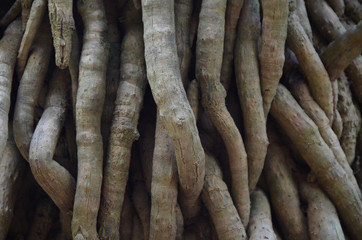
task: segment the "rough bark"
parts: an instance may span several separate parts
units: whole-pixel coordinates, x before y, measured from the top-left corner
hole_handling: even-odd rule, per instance
[[[20,20],[15,20],[17,21],[12,22],[6,30],[0,42],[0,160],[5,148],[7,144],[8,136],[8,128],[9,114],[11,98],[11,91],[13,79],[13,74],[15,66],[16,60],[17,51],[19,47],[21,39],[21,24]]]
[[[219,167],[215,158],[207,154],[206,155],[206,171],[205,182],[201,197],[209,212],[217,233],[218,239],[222,240],[231,239],[247,239],[247,238],[243,224],[234,205],[229,192],[225,183],[223,182],[221,169]]]
[[[21,182],[24,168],[24,163],[20,153],[17,148],[13,139],[11,128],[8,139],[6,145],[5,149],[0,160],[0,170],[1,168],[0,177],[0,238],[1,240],[5,240],[13,218],[14,212],[15,203],[17,198],[17,193],[20,187]],[[19,27],[21,27],[21,23],[19,20]]]
[[[182,85],[181,77],[177,55],[175,35],[174,16],[173,12],[174,6],[174,1],[154,0],[142,1],[142,5],[144,29],[145,57],[147,69],[147,75],[154,99],[159,109],[159,113],[175,149],[177,163],[181,188],[181,192],[188,201],[186,205],[181,206],[186,218],[191,217],[196,215],[198,211],[196,205],[200,193],[202,188],[205,171],[204,153],[202,148],[194,116],[191,108],[187,100],[185,91]]]
[[[275,94],[277,86],[281,77],[285,58],[284,57],[284,47],[287,35],[288,5],[288,0],[272,0],[274,1],[263,0],[261,3],[263,18],[262,17],[261,39],[261,43],[259,56],[260,68],[260,78],[261,90],[263,98],[263,106],[265,118],[267,118],[271,104]]]
[[[249,191],[253,192],[263,168],[265,156],[267,151],[268,141],[266,131],[266,121],[264,114],[262,94],[260,84],[258,57],[258,45],[260,30],[260,20],[259,5],[258,1],[252,0],[247,0],[244,4],[239,21],[237,43],[235,51],[235,67],[237,88],[243,116],[245,135],[245,145],[248,163],[248,171]],[[243,218],[244,227],[246,225]]]
[[[240,13],[242,7],[245,0],[228,0],[227,3],[225,18],[225,28],[224,43],[224,47],[222,65],[220,76],[220,81],[224,87],[226,91],[228,90],[230,83],[232,79],[234,56],[234,49],[237,31],[237,26]]]
[[[38,183],[51,198],[61,211],[71,216],[73,207],[76,183],[72,175],[62,166],[57,162],[53,160],[55,149],[64,123],[66,111],[68,86],[69,86],[70,81],[69,77],[64,70],[62,71],[58,69],[54,71],[50,84],[50,89],[47,98],[46,107],[40,120],[35,130],[30,144],[29,157],[29,163],[34,176]]]
[[[308,88],[306,83],[301,76],[296,73],[296,74],[290,76],[290,78],[288,79],[291,91],[295,98],[308,116],[312,119],[317,126],[322,137],[325,142],[330,148],[339,164],[344,168],[344,170],[350,174],[352,173],[350,168],[344,151],[342,148],[338,138],[331,128],[329,121],[322,109],[318,105],[313,99]]]
[[[151,196],[152,206],[151,210],[150,239],[175,239],[177,228],[176,221],[177,189],[177,170],[176,161],[174,153],[174,148],[165,128],[160,120],[160,116],[158,114],[157,118],[155,138],[155,147],[153,156],[152,177]]]
[[[362,43],[361,39],[362,33],[362,22],[361,22],[352,29],[347,31],[342,35],[338,37],[324,49],[321,58],[326,69],[329,75],[331,81],[335,80],[353,60],[361,54],[362,50]]]
[[[249,239],[252,240],[268,239],[275,240],[277,239],[273,229],[271,218],[271,212],[269,203],[267,198],[264,192],[258,189],[256,189],[251,196],[251,209],[250,222],[248,227],[248,231]]]
[[[68,67],[71,54],[72,46],[72,35],[75,29],[75,26],[73,16],[73,0],[48,0],[48,5],[49,17],[51,25],[53,38],[53,43],[55,51],[55,59],[56,64],[60,69],[64,69]]]
[[[273,210],[280,226],[281,226],[281,230],[285,239],[305,240],[309,239],[308,236],[307,223],[303,213],[300,207],[300,201],[297,184],[293,177],[292,159],[290,157],[287,149],[283,145],[276,132],[273,125],[268,125],[268,137],[270,141],[266,158],[264,172],[267,185]],[[285,209],[289,209],[286,212]]]
[[[90,240],[97,240],[98,236],[96,228],[98,211],[100,203],[103,163],[103,149],[100,125],[102,110],[105,94],[106,68],[108,57],[108,49],[106,37],[106,20],[103,2],[99,0],[85,1],[80,0],[78,3],[78,10],[82,18],[84,25],[83,45],[82,50],[79,67],[79,84],[77,93],[76,112],[76,120],[78,164],[78,174],[75,198],[73,210],[72,229],[73,238],[77,240],[85,239]]]
[[[299,21],[298,17],[293,13],[289,15],[288,24],[288,29],[287,42],[289,46],[296,56],[300,64],[300,67],[307,79],[313,96],[316,101],[321,107],[326,114],[332,125],[333,117],[333,99],[332,88],[330,80],[327,72],[319,56],[315,50],[311,42],[307,36]]]
[[[358,108],[353,101],[352,97],[352,93],[349,84],[348,80],[343,73],[338,79],[339,93],[338,97],[339,99],[337,106],[342,118],[343,125],[343,129],[340,141],[341,146],[347,158],[348,163],[351,165],[355,158],[355,154],[357,145],[356,145],[358,134],[361,128],[361,116],[360,112]]]
[[[45,79],[48,68],[51,51],[51,37],[49,25],[46,24],[37,35],[34,45],[34,48],[31,54],[18,88],[17,94],[17,98],[15,106],[13,123],[14,139],[24,159],[29,160],[29,148],[34,129],[34,113],[38,100],[39,95]]]
[[[336,135],[339,140],[341,136],[343,129],[343,122],[339,111],[337,105],[338,107],[338,91],[339,93],[338,81],[333,81],[332,84],[334,100],[333,106],[334,104],[334,117],[332,125],[332,128]]]
[[[333,41],[339,36],[345,33],[346,29],[335,13],[328,5],[324,0],[316,1],[306,0],[309,15],[315,26],[322,35],[329,41]],[[352,83],[352,87],[360,103],[362,103],[362,57],[359,56],[347,67],[346,72],[347,76],[351,79]]]
[[[212,122],[220,134],[225,144],[228,151],[229,160],[232,171],[232,188],[231,192],[233,199],[236,203],[236,207],[244,225],[247,226],[249,217],[250,207],[249,192],[248,188],[246,155],[242,138],[232,118],[225,105],[226,92],[220,81],[220,72],[222,64],[223,41],[225,24],[224,16],[226,8],[226,1],[204,1],[201,8],[198,32],[198,36],[196,50],[196,78],[200,83],[202,95],[202,105],[205,112]]]
[[[143,97],[147,80],[146,79],[142,37],[142,27],[139,23],[129,28],[124,37],[122,43],[120,60],[121,64],[120,73],[121,71],[120,83],[118,88],[110,134],[108,149],[104,172],[105,175],[102,188],[102,199],[100,217],[100,221],[101,227],[100,234],[102,238],[119,239],[119,233],[118,227],[120,223],[120,216],[122,207],[128,178],[131,155],[131,151],[133,143],[139,136],[137,128],[140,111],[143,103]]]
[[[45,20],[44,17],[46,9],[46,0],[34,0],[31,6],[30,15],[29,13],[29,18],[26,23],[26,26],[19,50],[18,57],[17,69],[18,77],[21,78],[24,72],[25,67],[27,62],[30,50],[31,47],[43,20]]]
[[[193,1],[189,0],[175,0],[174,6],[175,18],[175,30],[176,38],[177,52],[179,60],[181,77],[182,81],[185,85],[188,81],[188,75],[191,58],[192,57],[191,52],[191,45],[189,36],[192,12],[193,8]]]
[[[304,182],[302,182],[300,187],[301,191],[301,195],[308,204],[307,213],[308,217],[309,235],[311,240],[326,239],[330,239],[343,240],[345,239],[343,231],[338,216],[337,212],[333,204],[321,189],[316,184],[312,184]]]
[[[320,184],[334,203],[342,219],[345,224],[350,235],[355,238],[362,236],[362,228],[360,224],[360,220],[362,216],[362,200],[361,192],[354,177],[342,167],[335,158],[332,151],[324,141],[319,133],[318,128],[314,123],[304,112],[284,86],[279,85],[276,96],[272,104],[271,113],[284,130],[301,155],[311,168],[317,179]]]

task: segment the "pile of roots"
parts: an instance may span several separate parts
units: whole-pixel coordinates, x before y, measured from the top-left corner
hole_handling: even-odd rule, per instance
[[[0,20],[0,240],[34,240],[51,239],[99,240],[240,239],[285,239],[296,240],[319,239],[362,239],[362,140],[361,121],[362,93],[362,3],[357,0],[80,0],[8,0],[1,2]]]

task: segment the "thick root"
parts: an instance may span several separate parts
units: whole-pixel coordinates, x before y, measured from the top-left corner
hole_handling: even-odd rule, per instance
[[[288,0],[263,0],[261,3],[263,13],[261,35],[261,44],[259,56],[260,66],[260,78],[261,90],[263,98],[263,105],[265,118],[267,118],[270,108],[273,99],[280,79],[282,75],[284,62],[284,47],[287,35],[288,5]]]
[[[0,159],[3,154],[8,138],[8,126],[11,97],[11,92],[13,77],[13,72],[15,67],[17,51],[20,44],[22,31],[21,30],[21,24],[20,20],[15,20],[17,21],[12,22],[6,30],[0,42]]]
[[[321,56],[321,58],[328,73],[331,81],[335,80],[353,60],[361,54],[362,50],[362,43],[361,39],[362,33],[362,22],[361,22],[352,29],[347,31],[342,35],[337,38],[325,48]]]
[[[226,107],[225,102],[226,92],[220,81],[220,72],[222,65],[223,42],[225,23],[224,17],[226,8],[226,1],[220,1],[211,0],[207,1],[203,1],[201,8],[196,49],[196,77],[200,84],[202,92],[202,105],[205,112],[212,122],[220,134],[228,151],[229,160],[232,171],[232,188],[231,192],[233,199],[236,203],[236,207],[244,225],[247,226],[250,212],[250,203],[247,175],[247,163],[246,154],[242,138],[231,116]]]
[[[275,214],[282,231],[284,237],[288,240],[307,240],[308,238],[307,224],[303,213],[300,207],[300,201],[298,191],[297,184],[293,178],[293,168],[291,167],[292,161],[286,148],[282,144],[277,134],[274,129],[274,125],[268,125],[268,135],[270,142],[265,162],[265,167],[264,172],[266,181],[270,196],[271,203]],[[288,212],[284,210],[288,208]]]
[[[338,216],[337,212],[333,204],[320,188],[316,184],[312,184],[304,182],[302,182],[300,187],[301,191],[301,195],[308,204],[308,211],[307,209],[309,231],[310,239],[313,240],[328,239],[343,240],[345,239],[343,231]]]
[[[231,0],[227,2],[225,18],[225,28],[224,43],[224,47],[222,65],[220,76],[220,81],[224,87],[226,91],[228,90],[230,83],[232,79],[233,68],[235,43],[237,30],[237,26],[240,13],[242,7],[245,0]]]
[[[252,193],[251,198],[251,211],[250,220],[248,228],[248,235],[250,240],[268,239],[273,240],[278,240],[274,232],[272,223],[271,218],[271,212],[269,203],[267,197],[263,191],[257,189]]]
[[[137,127],[140,111],[143,104],[143,99],[146,83],[146,78],[142,37],[142,26],[138,24],[128,30],[122,42],[120,62],[121,62],[121,80],[118,89],[111,128],[107,155],[104,172],[105,175],[102,188],[102,201],[100,209],[100,221],[101,229],[100,234],[102,238],[110,238],[119,239],[119,234],[118,228],[120,221],[120,216],[122,207],[128,178],[131,155],[131,151],[133,143],[139,136]]]
[[[24,166],[23,160],[14,142],[11,131],[4,151],[0,160],[0,169],[2,169],[0,173],[0,233],[0,240],[5,240],[14,214],[14,209],[18,191],[20,187],[20,185],[22,178]],[[21,24],[19,20],[19,25]]]
[[[77,185],[73,210],[72,229],[72,234],[74,239],[81,239],[94,240],[98,239],[97,228],[97,218],[101,195],[102,176],[103,168],[103,145],[100,126],[102,110],[105,96],[106,74],[106,68],[108,60],[108,48],[106,38],[105,40],[107,26],[103,2],[95,0],[91,1],[86,1],[78,0],[78,10],[82,18],[84,25],[84,39],[79,68],[79,85],[77,93],[76,110],[76,129],[77,133],[76,137],[78,154],[78,166]]]
[[[20,80],[24,72],[25,67],[27,64],[28,57],[29,55],[30,49],[37,34],[38,30],[42,24],[41,24],[44,19],[46,8],[46,0],[35,0],[32,4],[30,13],[29,18],[27,21],[26,26],[19,50],[18,56],[17,69],[17,73]]]
[[[299,18],[295,14],[291,13],[288,20],[288,31],[287,42],[289,46],[296,56],[300,64],[300,68],[301,68],[308,81],[313,97],[323,110],[332,124],[333,120],[333,99],[332,86],[327,72],[320,58],[309,39],[304,30],[299,22]]]
[[[143,0],[142,7],[144,30],[145,56],[147,71],[147,75],[154,99],[158,107],[162,121],[175,148],[178,169],[181,188],[181,192],[189,202],[186,206],[182,206],[185,218],[189,218],[197,215],[197,200],[202,189],[205,171],[204,152],[199,138],[194,115],[190,106],[187,100],[185,90],[183,89],[176,47],[174,20],[174,6],[173,1],[159,0]],[[152,11],[157,8],[159,11]]]
[[[259,5],[258,1],[252,0],[246,0],[240,16],[238,34],[235,55],[235,64],[236,80],[241,108],[243,115],[245,135],[245,145],[248,163],[248,182],[250,194],[254,190],[262,171],[267,150],[268,142],[266,130],[266,120],[263,107],[263,101],[260,83],[258,59],[258,43],[261,25],[260,20]],[[242,218],[245,227],[247,226]],[[240,211],[239,207],[237,206],[238,210]]]
[[[21,78],[17,93],[17,98],[15,106],[13,123],[14,139],[21,153],[25,160],[29,160],[29,152],[30,144],[34,130],[35,108],[38,102],[39,95],[47,74],[51,52],[51,36],[49,24],[46,24],[37,35],[35,40],[34,47],[27,64],[22,78]]]
[[[38,183],[51,198],[61,211],[67,214],[71,215],[72,213],[76,185],[75,180],[71,174],[66,169],[53,159],[54,152],[65,120],[68,87],[70,82],[69,75],[64,71],[57,69],[53,74],[50,85],[50,89],[47,97],[46,108],[35,130],[30,144],[29,157],[29,163],[34,176]]]
[[[338,163],[332,151],[322,138],[315,123],[307,116],[288,91],[284,86],[279,85],[276,96],[273,102],[271,110],[272,115],[285,131],[304,159],[309,165],[316,176],[318,181],[334,203],[351,236],[357,238],[362,237],[362,226],[359,221],[362,217],[362,197],[355,178]]]
[[[48,8],[53,38],[53,43],[55,51],[55,60],[56,64],[60,69],[64,69],[68,67],[70,60],[71,53],[72,47],[72,37],[75,27],[73,16],[73,0],[48,0]]]
[[[338,105],[338,109],[341,115],[342,120],[343,124],[343,129],[340,141],[341,146],[347,158],[348,163],[351,165],[355,159],[356,145],[358,134],[361,128],[361,116],[360,112],[358,108],[353,101],[351,92],[348,80],[343,73],[338,80],[339,91],[338,98],[339,98]]]
[[[212,220],[214,224],[217,234],[219,240],[234,239],[247,239],[244,227],[232,200],[229,192],[226,185],[222,179],[222,173],[217,163],[215,158],[209,155],[206,155],[206,171],[205,184],[202,193],[201,197],[207,208],[210,214]]]
[[[176,239],[177,225],[177,215],[176,211],[177,203],[177,196],[178,192],[177,185],[178,180],[176,160],[174,152],[174,148],[165,128],[161,121],[160,116],[157,116],[155,139],[155,146],[153,158],[152,175],[151,200],[152,201],[150,231],[150,239],[154,240],[161,239]]]

